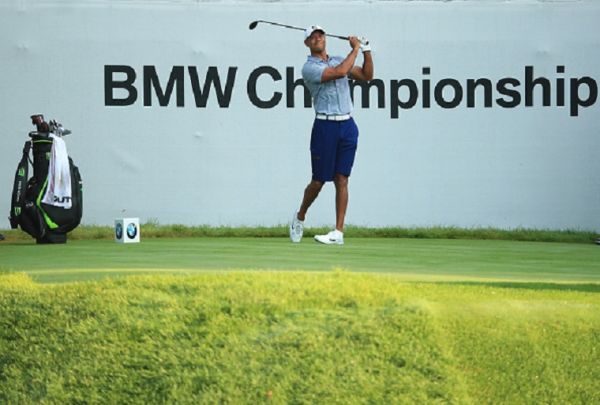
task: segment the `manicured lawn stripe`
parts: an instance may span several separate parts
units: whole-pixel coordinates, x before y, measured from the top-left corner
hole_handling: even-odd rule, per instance
[[[120,269],[122,274],[144,271],[192,272],[199,271],[218,271],[238,269],[325,271],[338,268],[359,272],[391,273],[424,280],[466,279],[488,279],[514,281],[579,282],[587,283],[600,282],[600,248],[596,245],[482,240],[429,240],[382,238],[349,238],[344,246],[323,246],[307,238],[300,244],[291,244],[287,238],[204,238],[148,239],[139,244],[123,245],[101,240],[75,240],[63,245],[37,245],[29,243],[6,243],[0,247],[0,271],[31,272],[39,282],[57,282],[104,277],[102,269],[111,269],[111,277]]]

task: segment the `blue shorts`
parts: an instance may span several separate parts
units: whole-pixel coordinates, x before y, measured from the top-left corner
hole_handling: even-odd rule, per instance
[[[356,152],[358,139],[358,129],[353,119],[351,118],[344,121],[332,121],[315,119],[312,130],[310,146],[312,167],[312,179],[323,182],[332,181],[335,174],[341,174],[345,176],[350,176]]]

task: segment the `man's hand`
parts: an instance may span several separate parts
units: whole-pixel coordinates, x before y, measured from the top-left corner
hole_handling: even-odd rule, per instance
[[[349,42],[352,49],[354,50],[361,47],[361,43],[358,37],[354,36],[350,36],[349,38]]]
[[[371,48],[369,40],[365,37],[361,37],[359,40],[360,42],[360,47],[363,53],[366,52],[370,52],[371,50]]]

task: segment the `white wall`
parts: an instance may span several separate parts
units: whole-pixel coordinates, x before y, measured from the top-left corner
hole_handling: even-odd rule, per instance
[[[371,226],[438,225],[588,229],[600,231],[600,122],[593,88],[600,80],[600,4],[593,1],[564,2],[516,1],[277,2],[115,1],[8,1],[0,3],[0,191],[0,213],[8,214],[14,171],[30,126],[29,114],[38,113],[58,120],[74,132],[67,139],[69,151],[82,171],[84,183],[84,224],[109,224],[126,209],[127,215],[169,223],[225,225],[274,225],[288,222],[310,177],[309,140],[313,111],[303,106],[302,88],[295,89],[294,107],[286,107],[286,69],[293,68],[296,81],[307,54],[301,32],[262,25],[250,32],[248,23],[259,18],[302,26],[318,23],[332,33],[368,35],[373,47],[377,79],[382,81],[385,106],[378,108],[376,88],[370,91],[370,108],[362,107],[357,88],[354,115],[360,130],[359,150],[352,178],[348,223]],[[137,101],[129,106],[105,106],[105,66],[126,65],[136,71]],[[209,67],[215,66],[224,85],[229,67],[236,68],[229,106],[220,108],[213,87],[205,107],[196,108],[188,67],[196,67],[201,87]],[[175,91],[168,106],[160,107],[155,93],[151,93],[152,106],[144,106],[144,66],[154,66],[164,91],[174,66],[183,66],[183,106],[177,106]],[[272,108],[259,108],[251,102],[247,87],[252,72],[265,65],[283,75],[279,82],[264,73],[258,77],[256,95],[264,101],[282,91],[282,101]],[[308,225],[334,224],[333,186],[329,184],[311,210]],[[467,79],[489,78],[494,87],[491,107],[484,107],[483,90],[478,89],[474,107],[467,107]],[[526,65],[533,68],[533,77],[549,79],[550,106],[542,106],[542,84],[533,88],[533,106],[525,106]],[[466,93],[456,108],[441,108],[435,101],[435,86],[443,79],[456,79],[441,90],[445,101],[454,99],[453,83],[458,83]],[[520,102],[495,88],[505,78],[516,79]],[[398,101],[407,102],[411,96],[406,80],[415,82],[419,95],[413,108],[397,108]],[[329,38],[328,49],[331,54],[346,54],[349,49],[346,42]],[[430,82],[430,108],[423,107],[423,80]],[[498,105],[497,98],[519,105],[509,108]],[[589,100],[589,107],[575,106],[573,99]],[[123,100],[129,93],[116,89],[112,95]],[[113,74],[112,80],[124,80],[125,74]],[[9,227],[3,214],[0,229]],[[561,87],[564,91],[564,106],[559,102]]]

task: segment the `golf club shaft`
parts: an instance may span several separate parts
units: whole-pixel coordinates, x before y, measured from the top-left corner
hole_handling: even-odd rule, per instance
[[[305,28],[297,27],[280,23],[262,20],[259,20],[255,22],[258,23],[264,23],[282,27],[292,29],[298,30],[305,31]],[[331,34],[326,34],[328,33],[324,34],[327,36],[345,40],[349,40],[349,37],[342,36]]]

